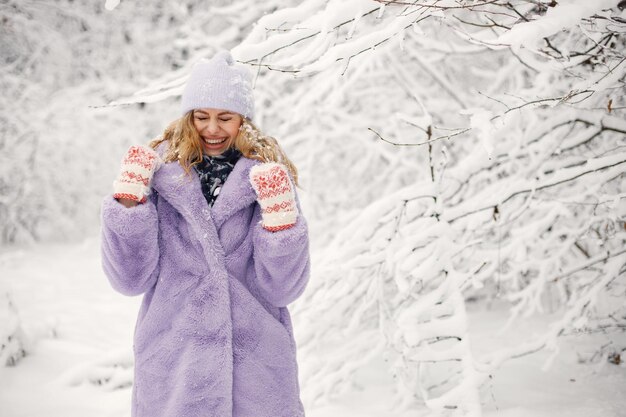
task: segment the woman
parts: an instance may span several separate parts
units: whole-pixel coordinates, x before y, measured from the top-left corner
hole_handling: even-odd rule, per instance
[[[136,325],[134,338],[135,372],[131,413],[133,417],[289,417],[304,416],[299,390],[296,351],[289,312],[286,306],[300,296],[308,282],[310,267],[307,225],[301,214],[293,183],[298,181],[296,171],[273,138],[262,135],[251,122],[254,115],[250,74],[235,63],[227,51],[195,65],[182,95],[182,117],[167,128],[163,135],[148,147],[132,146],[123,161],[120,175],[114,184],[114,194],[104,200],[102,210],[102,244],[103,266],[113,288],[125,295],[144,294]]]

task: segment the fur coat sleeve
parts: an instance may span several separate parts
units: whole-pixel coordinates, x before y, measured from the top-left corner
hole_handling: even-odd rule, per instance
[[[261,225],[261,209],[258,204],[255,209],[253,235],[256,277],[256,284],[263,297],[274,305],[280,307],[286,306],[297,299],[303,292],[308,280],[310,267],[309,260],[309,253],[306,222],[302,216],[298,217],[295,225],[288,229],[278,232],[271,232],[264,229]]]
[[[103,212],[106,218],[114,218],[115,221],[107,222],[102,234],[103,268],[108,277],[113,288],[124,295],[132,296],[144,293],[155,284],[159,271],[158,222],[154,198],[149,198],[147,202],[130,209],[117,202],[113,197],[109,195],[103,203]]]

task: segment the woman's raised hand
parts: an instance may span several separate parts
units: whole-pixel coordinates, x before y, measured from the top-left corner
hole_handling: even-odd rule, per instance
[[[262,221],[262,227],[273,232],[286,229],[292,226],[296,223],[298,212],[294,195],[294,188],[288,175],[287,170],[284,165],[278,163],[270,162],[253,166],[250,171],[250,181],[257,195],[257,199],[261,207]]]
[[[139,203],[143,203],[147,200],[147,196],[150,192],[150,184],[154,173],[160,166],[161,160],[158,154],[151,148],[144,146],[130,146],[122,161],[120,173],[114,183],[114,192],[113,197],[115,198],[127,207],[133,206]]]

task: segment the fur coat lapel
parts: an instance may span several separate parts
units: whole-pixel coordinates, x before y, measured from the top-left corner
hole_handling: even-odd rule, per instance
[[[251,184],[249,178],[249,174],[251,167],[260,163],[259,161],[248,158],[242,156],[237,162],[228,177],[221,190],[219,195],[211,209],[211,214],[218,230],[224,222],[236,212],[256,202],[257,197]]]
[[[202,237],[207,233],[210,241],[217,241],[217,231],[228,218],[238,211],[256,202],[256,195],[249,181],[249,172],[251,167],[261,162],[242,156],[237,162],[229,175],[212,207],[209,207],[202,193],[201,185],[198,177],[193,171],[191,176],[186,174],[181,165],[177,162],[164,163],[155,174],[153,180],[152,187],[174,207],[188,222],[194,226],[194,230]]]

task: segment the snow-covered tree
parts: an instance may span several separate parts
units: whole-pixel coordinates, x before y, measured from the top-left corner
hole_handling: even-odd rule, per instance
[[[315,212],[332,232],[325,234],[327,251],[319,257],[314,290],[309,291],[299,312],[309,324],[301,339],[306,356],[322,351],[319,364],[306,372],[310,398],[333,394],[338,386],[348,388],[353,372],[382,350],[398,378],[401,409],[418,396],[435,411],[479,415],[478,386],[501,361],[548,347],[556,351],[557,337],[572,331],[623,331],[626,318],[623,302],[625,260],[624,137],[625,18],[617,1],[436,1],[312,1],[264,17],[236,51],[240,60],[272,72],[294,74],[300,81],[290,100],[294,109],[286,120],[298,137],[313,133],[304,164],[310,192],[320,201]],[[511,302],[511,320],[550,308],[562,315],[547,333],[525,345],[476,358],[471,351],[464,300],[505,298]]]
[[[241,40],[249,23],[276,4],[270,1],[262,8],[248,8],[245,2],[235,5],[228,1],[212,2],[209,8],[204,1],[192,0],[176,3],[161,1],[147,3],[123,2],[109,12],[104,3],[82,0],[61,0],[52,2],[30,1],[9,1],[0,3],[0,61],[1,75],[0,118],[0,245],[77,238],[97,231],[99,206],[102,196],[108,192],[125,148],[134,143],[147,143],[162,131],[170,120],[178,115],[174,99],[149,106],[139,101],[127,106],[106,106],[112,99],[130,94],[154,80],[162,81],[189,66],[193,57],[210,56],[217,48],[233,46]]]

